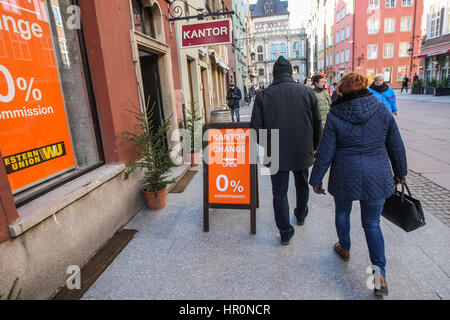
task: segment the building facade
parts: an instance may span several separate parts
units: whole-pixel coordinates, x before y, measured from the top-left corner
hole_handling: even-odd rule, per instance
[[[250,6],[250,13],[252,21],[252,32],[250,40],[250,45],[255,57],[253,68],[253,73],[256,74],[254,81],[257,87],[269,85],[273,80],[273,66],[278,57],[282,56],[291,62],[293,69],[293,77],[298,82],[303,81],[306,76],[307,65],[306,37],[306,33],[304,29],[291,30],[289,27],[289,21],[288,2],[276,0],[260,0],[255,4]]]
[[[249,8],[248,0],[233,0],[233,10],[235,13],[233,16],[233,26],[234,54],[236,62],[236,85],[241,89],[242,93],[247,92],[248,87],[249,83],[248,68],[248,50],[247,23],[247,19]]]
[[[135,115],[128,111],[144,107],[148,98],[154,107],[154,127],[170,119],[182,120],[181,91],[175,31],[165,17],[169,1],[163,0],[128,0],[106,1],[78,0],[80,12],[72,11],[73,0],[34,1],[18,0],[11,6],[4,2],[0,8],[2,15],[11,17],[10,21],[24,19],[34,25],[34,30],[41,30],[37,40],[14,34],[15,28],[0,30],[2,42],[2,65],[8,65],[14,75],[25,67],[27,77],[33,75],[33,89],[28,97],[17,96],[32,107],[52,105],[45,112],[34,114],[26,119],[0,118],[0,159],[4,165],[0,165],[0,278],[0,288],[5,289],[18,277],[23,299],[47,299],[66,282],[68,265],[82,265],[143,207],[143,201],[140,191],[141,173],[134,173],[129,180],[123,181],[124,164],[136,158],[136,149],[121,137],[123,131],[137,132]],[[23,144],[20,161],[28,165],[16,172],[10,171],[11,147],[20,147],[19,142]],[[177,121],[173,121],[167,136],[167,145],[176,149],[180,142]],[[58,130],[52,131],[51,120],[60,116]],[[58,139],[67,130],[71,137],[64,141]],[[40,157],[46,162],[31,163],[30,154],[34,161]],[[12,144],[11,134],[22,137]],[[10,122],[15,126],[14,131],[6,130]],[[68,158],[70,165],[60,166]],[[19,177],[28,179],[24,186]],[[39,152],[28,151],[39,146]],[[30,134],[25,140],[22,134]],[[174,160],[180,160],[174,153]]]
[[[419,72],[418,73],[419,77],[424,79],[428,82],[433,80],[440,81],[450,77],[450,0],[425,0],[424,5],[424,10],[422,22],[421,45],[420,54],[415,57],[421,59]]]
[[[354,70],[353,64],[354,64],[353,54],[354,44],[353,38],[354,30],[354,0],[337,0],[334,16],[335,24],[334,30],[335,42],[335,58],[334,69],[336,76],[336,81],[339,81],[345,74]]]
[[[423,9],[423,0],[366,0],[362,1],[355,1],[355,26],[362,26],[355,29],[355,46],[354,51],[355,71],[365,74],[372,80],[375,74],[383,74],[386,82],[393,88],[400,88],[404,77],[414,75],[418,70],[419,61],[413,58],[419,53],[421,20]]]
[[[176,22],[174,28],[177,32],[178,46],[178,50],[181,78],[183,102],[184,110],[189,109],[192,103],[199,113],[203,115],[203,121],[208,123],[212,109],[213,110],[226,108],[226,95],[228,84],[232,79],[235,79],[235,62],[232,44],[199,47],[185,48],[181,48],[181,34],[182,26],[191,23],[196,23],[197,21],[180,20]],[[197,8],[202,8],[206,14],[220,10],[231,11],[231,6],[225,8],[225,2],[217,0],[190,0],[181,8],[183,16],[194,16],[198,14]],[[208,20],[228,18],[224,16],[208,17]]]

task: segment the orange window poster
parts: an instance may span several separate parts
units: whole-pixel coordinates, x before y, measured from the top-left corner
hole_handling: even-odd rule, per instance
[[[209,203],[214,204],[242,204],[246,205],[251,203],[250,194],[251,179],[250,176],[250,129],[208,129],[208,136],[209,141],[208,148],[208,155]]]
[[[0,148],[12,190],[17,191],[74,167],[75,163],[56,61],[46,6],[44,0],[0,0]]]

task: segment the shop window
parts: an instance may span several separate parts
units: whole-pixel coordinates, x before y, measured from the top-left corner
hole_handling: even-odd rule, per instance
[[[397,82],[402,82],[405,76],[407,76],[408,72],[408,66],[399,66],[398,69],[397,78]]]
[[[388,67],[386,68],[382,68],[382,73],[384,74],[384,78],[385,82],[390,83],[391,83],[392,79],[392,67]]]
[[[450,57],[448,54],[444,59],[444,63],[441,72],[441,80],[448,78],[450,78]]]
[[[14,27],[2,32],[6,47],[13,48],[13,55],[0,57],[0,65],[5,66],[2,71],[5,78],[14,77],[16,86],[15,94],[7,99],[0,99],[0,148],[17,207],[103,164],[103,155],[100,139],[99,129],[82,34],[78,29],[68,29],[66,22],[73,13],[67,13],[67,8],[73,4],[73,0],[55,0],[45,2],[46,18],[31,15],[23,16],[18,13],[6,12],[12,16],[18,15],[43,32],[36,36],[32,35],[24,43],[23,34],[14,34]],[[3,13],[4,7],[0,7],[0,13]],[[26,73],[17,73],[26,69]]]

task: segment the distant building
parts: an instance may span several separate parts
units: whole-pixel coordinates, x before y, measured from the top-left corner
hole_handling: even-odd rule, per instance
[[[290,61],[293,67],[293,76],[296,81],[301,82],[307,75],[307,65],[306,34],[305,29],[290,30],[288,5],[288,1],[272,0],[258,0],[257,4],[250,5],[250,14],[252,22],[252,33],[250,37],[250,45],[255,58],[252,65],[254,75],[255,73],[254,84],[259,87],[261,85],[268,86],[273,80],[273,65],[279,56],[283,56]]]
[[[355,2],[355,27],[355,34],[354,63],[355,71],[365,74],[372,80],[375,74],[382,73],[386,82],[393,88],[401,88],[403,78],[408,75],[409,79],[418,69],[418,61],[414,61],[413,57],[419,53],[420,42],[417,36],[420,34],[421,19],[423,10],[423,0],[359,0]],[[442,0],[436,2],[446,2]]]
[[[336,81],[339,81],[345,74],[354,70],[353,51],[354,37],[353,39],[354,29],[354,0],[338,0],[336,6],[334,13],[334,17],[335,55],[334,54],[335,64]],[[359,66],[361,63],[360,59],[355,63]]]
[[[422,22],[422,44],[420,52],[416,57],[421,59],[420,68],[418,75],[428,81],[435,79],[442,80],[450,77],[450,0],[424,0],[424,12]]]

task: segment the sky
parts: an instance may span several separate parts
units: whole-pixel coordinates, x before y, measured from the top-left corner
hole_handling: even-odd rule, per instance
[[[306,0],[288,0],[289,4],[288,9],[290,13],[290,24],[292,29],[300,28],[301,26],[302,21],[304,21],[304,25],[306,28],[306,24],[309,14],[309,8],[307,8],[310,1]],[[258,1],[256,0],[249,0],[250,4],[254,4]]]

